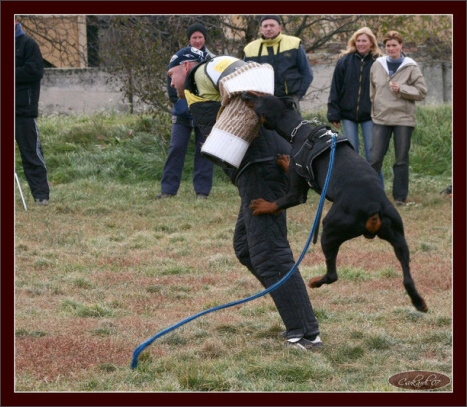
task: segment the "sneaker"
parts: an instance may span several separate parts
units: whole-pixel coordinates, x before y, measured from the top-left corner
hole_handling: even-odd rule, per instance
[[[199,193],[197,193],[196,196],[197,199],[207,199],[208,197],[207,195]]]
[[[47,206],[49,204],[49,200],[44,198],[37,198],[39,199],[35,199],[36,204],[43,206]]]
[[[316,338],[312,340],[303,338],[291,338],[287,340],[286,345],[288,347],[290,347],[302,350],[313,350],[324,347],[321,341],[319,336],[316,336]]]
[[[158,195],[154,198],[157,199],[164,199],[171,198],[175,196],[174,194],[170,194],[162,193]]]
[[[440,194],[445,195],[452,195],[452,185],[449,186],[440,192]]]
[[[404,206],[405,204],[405,202],[400,200],[396,200],[395,202],[396,206]]]

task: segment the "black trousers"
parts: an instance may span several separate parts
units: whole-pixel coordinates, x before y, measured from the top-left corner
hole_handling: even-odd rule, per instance
[[[39,137],[39,133],[35,118],[16,117],[15,122],[15,138],[18,145],[21,156],[23,169],[32,195],[35,199],[49,199],[49,195],[50,191],[47,176],[47,171],[45,161],[42,153],[42,149]]]
[[[234,240],[234,247],[236,255],[240,262],[248,268],[264,287],[269,287],[285,276],[295,263],[287,237],[286,215],[284,210],[280,215],[266,215],[254,216],[249,208],[251,200],[261,197],[272,202],[285,193],[287,186],[287,177],[281,168],[273,161],[253,164],[246,168],[236,182],[241,198],[241,205],[235,229]],[[305,284],[298,269],[291,276],[282,286],[270,292],[270,294],[285,325],[288,338],[312,337],[319,334],[318,322],[314,314]]]
[[[415,127],[403,126],[389,126],[374,124],[372,135],[372,143],[370,153],[370,157],[369,164],[380,174],[384,158],[388,150],[392,133],[394,136],[394,144],[395,160],[393,166],[393,172],[394,178],[392,191],[394,200],[405,202],[409,191],[409,152],[411,144],[411,136]]]

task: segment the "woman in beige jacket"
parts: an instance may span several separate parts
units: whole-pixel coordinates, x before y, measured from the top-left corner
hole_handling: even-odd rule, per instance
[[[372,144],[370,152],[370,165],[380,174],[384,158],[387,151],[392,134],[394,135],[395,162],[393,166],[394,179],[393,184],[393,197],[397,205],[404,205],[408,194],[409,172],[409,153],[412,133],[415,127],[415,117],[416,109],[415,102],[424,100],[427,90],[424,77],[419,67],[413,59],[404,56],[402,52],[403,40],[401,35],[395,31],[390,31],[383,37],[383,42],[387,55],[377,59],[372,66],[370,73],[370,97],[372,105],[372,119],[374,123],[372,137]]]

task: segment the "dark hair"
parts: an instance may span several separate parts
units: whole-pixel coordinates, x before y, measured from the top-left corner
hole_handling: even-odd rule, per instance
[[[206,40],[207,38],[207,33],[206,29],[203,25],[198,23],[194,23],[187,28],[187,33],[188,39],[190,39],[193,33],[196,32],[201,32]]]
[[[280,19],[278,15],[265,15],[261,17],[260,22],[260,26],[266,20],[272,19],[273,20],[277,21],[280,26],[281,22]]]
[[[384,35],[383,40],[383,44],[386,45],[386,42],[390,40],[395,40],[400,44],[404,43],[403,42],[403,39],[400,33],[396,32],[398,31],[391,30]]]

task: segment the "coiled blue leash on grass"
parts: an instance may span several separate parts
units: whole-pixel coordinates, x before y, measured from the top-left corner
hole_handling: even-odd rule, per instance
[[[216,311],[237,305],[251,301],[267,294],[276,289],[287,281],[295,271],[303,259],[309,247],[316,229],[319,224],[327,190],[333,167],[336,142],[336,136],[335,132],[332,136],[331,151],[327,174],[314,221],[310,233],[303,250],[297,261],[282,279],[277,282],[266,289],[258,293],[246,298],[207,309],[182,320],[171,326],[162,330],[136,347],[133,353],[131,367],[134,370],[138,364],[138,358],[142,351],[157,339],[168,333],[197,318],[212,312]]]

